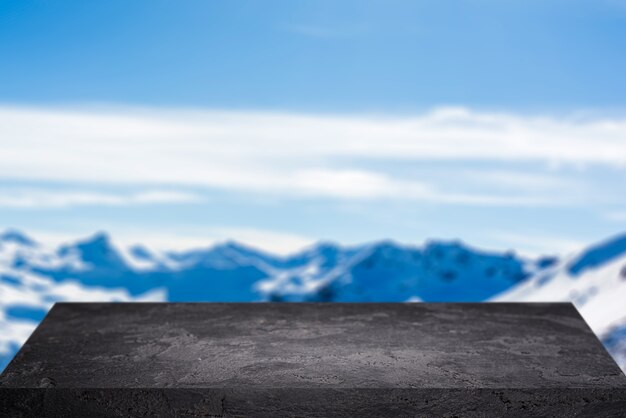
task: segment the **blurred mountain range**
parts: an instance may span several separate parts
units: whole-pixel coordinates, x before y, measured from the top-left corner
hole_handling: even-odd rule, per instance
[[[390,241],[347,247],[332,243],[322,242],[289,256],[277,256],[233,242],[187,251],[156,251],[143,246],[122,247],[114,244],[108,234],[100,233],[85,239],[55,247],[47,246],[18,231],[10,230],[0,234],[0,370],[2,370],[55,301],[265,301],[384,302],[559,301],[572,301],[622,368],[626,370],[626,235],[615,237],[566,256],[522,257],[512,252],[489,252],[476,249],[459,242],[430,241],[420,247],[403,245]]]

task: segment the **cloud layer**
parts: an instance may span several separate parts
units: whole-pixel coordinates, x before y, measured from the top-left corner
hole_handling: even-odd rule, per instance
[[[75,206],[124,206],[142,204],[156,204],[190,203],[202,201],[201,197],[191,193],[175,191],[149,190],[132,193],[110,193],[74,190],[51,190],[36,188],[13,188],[6,190],[0,189],[0,207],[9,208],[31,209],[54,208],[63,208]]]
[[[153,186],[202,187],[294,197],[319,197],[339,199],[411,199],[450,204],[488,205],[547,205],[555,203],[554,190],[565,192],[572,186],[557,176],[525,171],[499,170],[494,177],[492,164],[539,164],[546,168],[598,166],[620,168],[626,164],[626,119],[586,118],[553,118],[482,112],[461,108],[441,108],[415,116],[392,117],[376,115],[338,116],[236,111],[141,109],[137,108],[77,109],[3,107],[0,111],[0,179],[18,179],[24,181],[54,181],[96,184],[144,185],[148,190],[134,196],[80,195],[25,197],[0,195],[0,205],[20,206],[80,204],[95,202],[114,204],[195,200],[194,194],[151,191]],[[428,175],[410,175],[393,169],[398,164],[420,166],[426,163],[477,164],[481,167],[466,175],[454,167],[449,174],[458,177],[458,182],[436,182]],[[473,179],[483,184],[472,189],[462,184]],[[567,202],[567,193],[562,193],[557,202]]]

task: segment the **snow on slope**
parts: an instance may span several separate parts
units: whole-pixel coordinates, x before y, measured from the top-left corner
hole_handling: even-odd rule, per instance
[[[581,252],[564,258],[553,267],[540,271],[530,279],[494,297],[492,301],[569,301],[573,302],[592,329],[603,340],[622,368],[626,369],[626,235],[605,241]]]
[[[4,368],[17,349],[21,346],[54,303],[58,301],[74,301],[78,302],[99,301],[163,301],[167,297],[163,289],[156,289],[134,298],[124,288],[110,289],[95,287],[88,287],[75,280],[55,281],[49,277],[22,269],[27,264],[40,267],[55,268],[70,266],[78,271],[85,269],[81,260],[77,259],[75,253],[64,259],[56,256],[53,251],[16,232],[0,234],[0,371]]]
[[[621,276],[621,271],[626,265],[626,254],[625,256],[597,269],[589,271],[578,277],[569,275],[567,268],[571,262],[571,258],[566,259],[557,266],[553,271],[544,272],[521,284],[495,297],[492,301],[534,301],[538,302],[557,301],[570,301],[574,303],[589,324],[597,333],[602,334],[626,320],[626,278]]]

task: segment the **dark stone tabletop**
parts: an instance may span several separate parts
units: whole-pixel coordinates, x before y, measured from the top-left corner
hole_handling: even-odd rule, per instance
[[[571,303],[442,304],[410,303],[405,304],[133,303],[57,303],[0,377],[0,411],[18,416],[57,416],[86,413],[95,416],[278,416],[380,415],[485,416],[489,415],[626,416],[626,379]]]

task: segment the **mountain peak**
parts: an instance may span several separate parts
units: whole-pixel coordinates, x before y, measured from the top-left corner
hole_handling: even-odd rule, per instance
[[[0,234],[0,241],[6,242],[10,242],[26,246],[34,246],[38,243],[32,239],[28,236],[20,231],[12,229],[8,229],[1,233]]]
[[[110,245],[111,241],[109,234],[103,231],[98,231],[91,236],[80,242],[84,244],[105,245]]]
[[[462,241],[458,240],[447,240],[433,239],[425,242],[424,246],[424,250],[467,250],[468,248]]]
[[[117,253],[116,249],[112,242],[111,237],[107,233],[103,232],[98,232],[93,235],[75,243],[75,247],[83,252],[90,252],[113,253]]]
[[[127,269],[127,267],[115,246],[112,244],[110,236],[104,232],[98,232],[90,237],[79,241],[74,244],[66,245],[60,248],[59,253],[63,255],[77,249],[82,257],[83,261],[90,263],[97,266],[123,269]]]
[[[572,275],[577,276],[586,270],[595,268],[613,260],[626,252],[626,233],[624,233],[597,244],[580,254],[576,259],[572,261],[568,267],[568,270]]]
[[[213,247],[215,249],[230,250],[245,254],[254,253],[258,253],[262,251],[247,245],[234,240],[228,240],[218,244]]]
[[[319,241],[306,247],[294,254],[291,254],[292,257],[300,256],[301,257],[308,257],[321,254],[326,255],[335,254],[345,249],[345,248],[335,242],[331,241]]]

